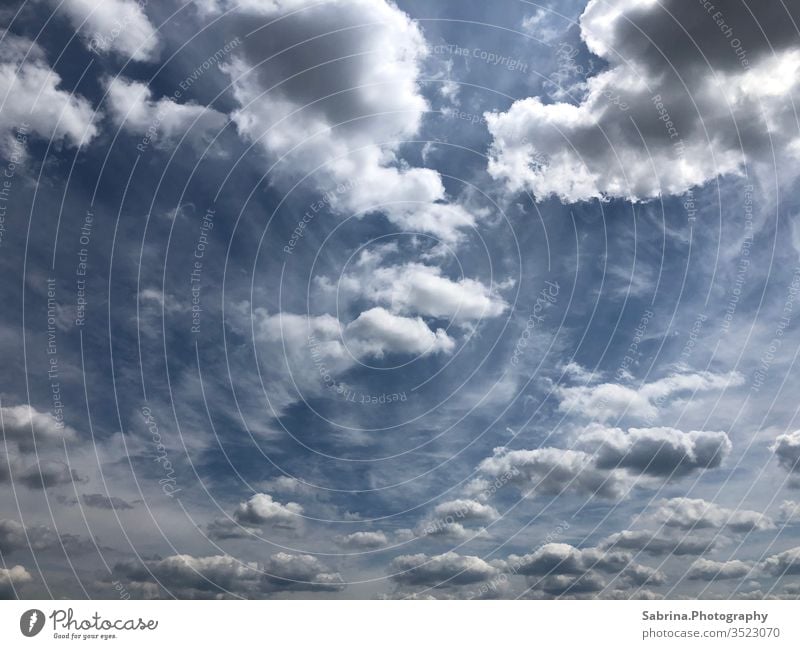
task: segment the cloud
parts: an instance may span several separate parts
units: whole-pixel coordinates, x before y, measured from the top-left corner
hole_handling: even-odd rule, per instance
[[[663,555],[675,555],[679,556],[692,555],[701,555],[712,549],[716,543],[716,539],[706,539],[689,537],[685,535],[677,536],[646,530],[637,531],[625,530],[611,535],[602,543],[600,547],[622,550],[631,550],[656,556]]]
[[[9,519],[0,519],[0,554],[7,555],[17,551],[27,549],[37,554],[48,550],[59,549],[63,548],[70,556],[85,550],[87,546],[86,541],[77,536],[70,534],[58,534],[46,525],[30,525],[26,526],[17,521]]]
[[[270,343],[281,343],[280,356],[286,354],[292,365],[305,366],[316,381],[320,369],[314,365],[324,364],[331,373],[339,373],[345,371],[355,364],[357,360],[372,357],[380,358],[389,353],[427,355],[452,351],[456,344],[443,329],[432,331],[421,317],[412,318],[395,315],[381,307],[375,307],[361,313],[355,320],[345,325],[332,315],[307,316],[285,313],[270,315],[260,308],[255,311],[257,340]]]
[[[63,462],[55,461],[43,461],[27,466],[17,461],[12,461],[10,473],[6,459],[1,459],[0,464],[0,483],[7,483],[12,481],[16,484],[25,486],[31,489],[45,489],[66,484],[86,482],[86,480]]]
[[[410,314],[436,318],[444,318],[462,324],[502,315],[509,309],[509,305],[493,288],[473,279],[463,277],[456,281],[443,276],[441,268],[415,263],[380,267],[368,256],[362,255],[358,263],[360,267],[358,272],[346,274],[340,278],[337,288],[340,292],[368,299],[375,303],[387,306],[392,312],[406,315]]]
[[[590,52],[604,60],[604,70],[586,79],[582,95],[571,101],[546,104],[536,96],[516,101],[507,112],[486,114],[493,140],[488,173],[504,181],[511,191],[529,190],[539,198],[556,196],[567,202],[609,197],[643,200],[667,194],[680,194],[720,175],[742,173],[745,164],[772,163],[772,146],[780,157],[791,157],[798,146],[797,127],[792,106],[798,102],[800,47],[788,28],[794,21],[786,7],[753,9],[732,0],[720,0],[708,13],[702,4],[673,0],[642,2],[638,0],[591,0],[580,18],[581,38]]]
[[[662,477],[680,477],[697,470],[716,468],[729,453],[733,445],[725,432],[693,431],[686,433],[668,427],[654,428],[631,428],[626,432],[618,428],[608,428],[593,426],[579,438],[582,445],[594,448],[594,463],[598,469],[625,469],[634,474]]]
[[[90,49],[103,53],[114,52],[139,62],[156,62],[159,45],[156,30],[149,21],[143,8],[147,3],[130,0],[66,0],[58,3],[52,0],[53,4],[57,4],[59,10],[64,12],[75,29],[80,32]]]
[[[752,565],[743,561],[735,560],[720,562],[700,558],[695,561],[690,568],[687,577],[690,580],[707,581],[712,581],[728,579],[741,579],[747,576],[752,570]]]
[[[256,563],[245,563],[227,555],[196,557],[186,554],[182,554],[147,562],[143,564],[133,561],[123,562],[115,566],[115,571],[133,581],[153,584],[153,577],[165,589],[177,597],[186,598],[207,597],[209,593],[213,593],[225,591],[240,594],[258,593],[262,575]]]
[[[800,430],[791,433],[779,435],[769,449],[776,455],[779,465],[790,474],[789,483],[791,487],[800,487],[800,477],[795,474],[800,474]]]
[[[268,494],[260,493],[254,495],[248,500],[239,504],[233,515],[236,522],[244,525],[259,526],[265,525],[279,529],[295,530],[302,525],[303,506],[293,502],[282,504],[276,501]]]
[[[446,518],[450,517],[462,520],[486,522],[490,522],[496,520],[500,517],[496,509],[493,507],[472,499],[457,499],[445,502],[436,506],[433,511],[433,517]]]
[[[384,532],[380,531],[359,531],[347,535],[334,537],[335,542],[342,547],[350,549],[365,550],[375,549],[385,547],[389,541]]]
[[[418,25],[392,3],[381,0],[342,0],[333,4],[308,1],[291,3],[299,11],[266,27],[267,22],[288,10],[286,3],[235,3],[238,9],[229,19],[233,30],[250,35],[225,69],[232,79],[233,94],[239,106],[231,115],[242,137],[259,144],[272,160],[281,160],[271,173],[287,182],[313,172],[315,186],[324,192],[343,185],[351,189],[335,196],[332,208],[347,215],[381,212],[402,229],[426,232],[450,242],[460,239],[461,231],[476,224],[474,216],[462,206],[450,201],[440,174],[432,169],[411,167],[398,157],[399,144],[414,137],[429,106],[419,90],[420,64],[429,51]],[[256,25],[264,26],[253,34]],[[234,5],[226,2],[220,8]]]
[[[800,502],[789,500],[785,500],[781,503],[779,513],[780,521],[786,524],[792,524],[800,522]]]
[[[498,569],[476,556],[466,556],[451,552],[430,557],[423,553],[412,555],[401,555],[392,560],[389,568],[391,572],[390,579],[401,586],[444,588],[451,586],[460,586],[484,581],[500,574]]]
[[[674,374],[650,383],[646,383],[637,388],[614,383],[606,383],[589,386],[557,386],[556,391],[561,411],[582,415],[597,421],[605,421],[625,415],[638,418],[653,420],[658,414],[659,408],[670,398],[683,393],[692,393],[723,389],[744,384],[744,377],[736,372],[717,374],[709,372]]]
[[[330,592],[341,591],[346,587],[339,572],[333,572],[315,557],[309,555],[281,553],[272,556],[265,566],[264,584],[268,590],[291,591]]]
[[[731,510],[701,499],[694,499],[680,497],[662,501],[659,507],[652,516],[653,521],[669,527],[675,527],[683,530],[712,528],[717,529],[727,528],[730,532],[743,533],[775,529],[775,523],[767,516],[758,512],[747,510]]]
[[[0,421],[2,421],[3,432],[6,440],[15,443],[21,452],[29,453],[43,446],[56,446],[68,442],[73,442],[77,440],[77,432],[50,414],[41,412],[29,405],[20,405],[0,408]]]
[[[556,496],[568,491],[583,495],[596,496],[604,498],[617,499],[626,494],[630,487],[629,482],[622,471],[598,469],[594,464],[592,456],[584,452],[554,448],[543,448],[532,450],[520,450],[510,451],[504,448],[498,448],[493,456],[482,461],[479,466],[480,470],[490,476],[499,477],[509,473],[514,475],[511,481],[523,490],[532,489],[532,495],[545,495]]]
[[[800,574],[800,547],[796,547],[768,557],[763,563],[763,567],[765,571],[777,577]]]
[[[84,494],[80,497],[86,506],[100,509],[113,510],[126,510],[133,509],[133,505],[121,498],[114,496],[109,496],[102,494]]]
[[[156,101],[152,100],[152,92],[143,82],[129,81],[121,77],[114,77],[107,80],[107,106],[113,120],[127,131],[136,134],[146,136],[156,142],[157,146],[165,147],[175,142],[190,131],[193,137],[199,137],[222,128],[227,121],[227,117],[211,108],[193,103],[180,104],[165,96]]]
[[[22,565],[17,565],[10,568],[0,568],[0,598],[8,599],[16,597],[15,589],[21,585],[32,581],[32,577]]]
[[[8,142],[3,142],[3,148],[7,149],[14,138],[24,145],[24,141],[31,132],[58,145],[63,144],[81,146],[89,142],[99,131],[93,121],[93,111],[89,102],[79,95],[60,89],[61,77],[49,67],[41,48],[27,39],[3,31],[3,46],[0,50],[0,95],[4,98],[0,115],[0,132],[7,134]],[[23,136],[15,136],[20,131]]]
[[[412,318],[395,315],[381,307],[375,307],[361,313],[354,321],[348,324],[344,331],[345,340],[358,358],[372,357],[381,358],[388,354],[412,354],[422,356],[440,353],[448,353],[454,350],[455,342],[443,329],[431,330],[421,317]]]
[[[176,555],[142,564],[131,562],[116,565],[115,570],[134,581],[154,586],[153,578],[157,579],[164,588],[180,598],[199,598],[208,597],[210,593],[228,593],[248,597],[262,596],[281,591],[329,592],[342,590],[345,586],[339,574],[331,571],[315,557],[281,552],[271,556],[262,567],[254,562],[242,562],[228,555],[197,557],[189,555]]]
[[[507,562],[509,572],[530,577],[545,577],[544,581],[536,585],[549,593],[561,594],[568,591],[578,592],[592,584],[599,585],[599,589],[604,588],[604,583],[595,573],[600,572],[618,576],[623,581],[632,585],[658,584],[663,583],[665,576],[658,571],[634,562],[631,553],[595,548],[579,549],[571,545],[563,543],[550,543],[540,547],[532,553],[521,556],[509,555]],[[552,578],[570,576],[570,580]]]

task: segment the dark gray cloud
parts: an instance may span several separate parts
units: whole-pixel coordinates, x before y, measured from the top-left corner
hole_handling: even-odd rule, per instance
[[[621,429],[596,429],[582,437],[582,441],[597,448],[595,458],[596,466],[601,469],[623,468],[633,473],[662,477],[679,477],[698,470],[717,468],[733,447],[725,432],[693,431],[686,433],[670,428],[657,428],[641,429],[633,428],[624,433]]]
[[[512,191],[528,189],[541,198],[555,194],[567,203],[606,196],[640,200],[671,194],[679,194],[724,174],[743,174],[745,165],[774,167],[773,151],[782,160],[790,160],[798,141],[793,106],[798,101],[797,65],[800,60],[796,29],[791,19],[796,10],[778,6],[730,1],[710,3],[710,12],[701,3],[677,1],[643,3],[632,0],[592,0],[580,17],[581,37],[589,51],[606,61],[607,68],[589,77],[570,101],[546,104],[538,96],[519,100],[507,112],[487,114],[489,129],[494,137],[489,172],[496,178],[504,180]],[[769,132],[782,132],[781,139],[769,138]]]
[[[81,500],[86,506],[100,509],[113,510],[128,510],[133,509],[133,505],[121,498],[116,496],[109,496],[102,494],[81,494]]]

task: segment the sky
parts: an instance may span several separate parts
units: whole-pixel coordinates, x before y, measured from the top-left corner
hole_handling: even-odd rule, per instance
[[[797,414],[800,288],[800,197],[796,190],[800,148],[800,9],[792,2],[650,0],[528,1],[428,0],[13,0],[0,7],[0,423],[0,598],[532,599],[797,598],[800,594],[800,433]]]

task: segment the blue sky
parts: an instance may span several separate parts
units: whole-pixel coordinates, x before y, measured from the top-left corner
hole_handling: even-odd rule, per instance
[[[546,3],[224,0],[167,3],[40,1],[3,7],[0,61],[0,262],[3,274],[0,499],[0,595],[5,597],[350,598],[795,598],[800,591],[800,438],[796,417],[800,241],[796,228],[800,48],[794,8],[630,0]]]

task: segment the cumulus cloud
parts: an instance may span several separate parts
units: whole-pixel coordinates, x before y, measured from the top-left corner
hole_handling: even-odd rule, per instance
[[[727,528],[730,532],[743,533],[775,529],[775,523],[767,516],[761,513],[749,510],[731,510],[701,499],[694,499],[680,497],[662,501],[659,507],[651,516],[656,523],[684,530],[713,528],[718,529]]]
[[[680,477],[696,470],[716,468],[729,453],[733,445],[725,432],[696,431],[684,432],[667,427],[653,428],[632,428],[625,431],[621,429],[592,426],[580,438],[581,444],[594,450],[594,462],[598,469],[627,469],[630,473],[661,477]]]
[[[294,530],[302,523],[303,506],[293,502],[282,504],[274,500],[269,494],[259,493],[239,505],[234,512],[234,518],[238,523],[257,526],[266,525],[277,528]]]
[[[641,552],[656,556],[673,554],[678,556],[693,555],[701,555],[712,549],[716,543],[716,539],[712,538],[708,539],[704,538],[690,537],[685,535],[669,534],[662,531],[640,530],[635,531],[625,530],[611,535],[602,543],[600,547]]]
[[[17,565],[10,568],[0,568],[0,598],[6,599],[15,597],[15,592],[21,585],[32,581],[32,577],[22,565]]]
[[[126,510],[133,509],[133,505],[119,497],[113,496],[109,496],[102,494],[82,494],[81,499],[85,506],[101,509],[112,510]]]
[[[192,103],[180,104],[169,98],[164,97],[153,101],[151,90],[143,83],[135,81],[129,81],[121,77],[114,77],[107,81],[107,105],[113,121],[129,132],[145,136],[154,141],[157,146],[165,147],[173,143],[189,132],[196,137],[200,137],[207,133],[217,131],[223,127],[227,120],[226,116],[208,107]]]
[[[706,581],[712,581],[728,579],[740,579],[745,577],[752,571],[752,565],[743,561],[735,560],[720,562],[700,558],[695,561],[690,568],[686,578],[691,580]]]
[[[429,51],[418,25],[392,3],[381,0],[343,0],[332,4],[307,1],[291,3],[298,11],[250,35],[226,68],[232,79],[233,94],[240,107],[231,114],[241,135],[259,144],[272,160],[280,160],[272,174],[288,179],[314,173],[314,183],[324,192],[345,184],[350,190],[336,195],[332,207],[346,214],[379,212],[404,229],[427,232],[450,242],[459,239],[462,230],[474,226],[475,216],[448,197],[440,174],[432,169],[410,167],[398,157],[399,143],[415,136],[428,105],[419,89],[420,62]],[[228,17],[229,25],[244,34],[290,10],[288,4],[221,2],[218,8],[237,7],[237,11]]]
[[[36,553],[63,547],[68,554],[73,555],[86,549],[86,542],[78,536],[70,534],[58,534],[49,527],[44,525],[30,525],[26,526],[16,520],[8,519],[0,519],[0,554],[5,555],[18,551],[27,549]]]
[[[493,456],[482,461],[479,466],[480,470],[490,476],[497,477],[513,473],[511,481],[524,491],[532,490],[532,495],[558,495],[570,491],[578,494],[616,499],[626,494],[630,487],[629,481],[622,470],[604,470],[596,467],[591,455],[580,451],[549,448],[510,451],[504,448],[498,448]]]
[[[77,440],[77,432],[49,413],[40,412],[28,404],[0,408],[0,419],[6,441],[15,443],[21,452],[26,453],[33,452],[36,447],[59,445]]]
[[[245,562],[228,555],[200,557],[184,554],[141,563],[131,561],[119,564],[114,568],[117,572],[141,586],[141,590],[155,595],[158,591],[157,584],[180,598],[204,598],[210,595],[234,595],[242,597],[257,597],[280,591],[340,591],[344,586],[340,575],[331,571],[315,557],[281,552],[269,558],[263,566],[255,562]]]
[[[126,562],[115,565],[115,571],[129,579],[136,582],[153,583],[153,578],[165,589],[178,597],[191,598],[207,596],[211,593],[226,591],[230,593],[245,594],[258,592],[262,575],[256,563],[246,563],[226,555],[199,557],[183,554],[147,562],[143,564],[133,561]]]
[[[471,538],[484,538],[489,535],[481,526],[478,530],[465,527],[464,523],[480,524],[495,521],[501,517],[494,507],[473,499],[462,498],[441,503],[434,508],[429,517],[419,523],[416,529],[417,536],[428,536],[448,538],[454,540],[463,540]]]
[[[779,511],[780,521],[786,524],[792,524],[800,522],[800,503],[790,500],[785,500],[781,503]]]
[[[800,547],[795,547],[768,557],[763,563],[763,567],[765,571],[777,577],[788,575],[796,575],[800,574]]]
[[[683,393],[692,393],[723,389],[740,385],[744,382],[744,377],[736,372],[718,374],[707,372],[675,374],[638,387],[631,387],[614,383],[605,383],[596,385],[566,386],[558,386],[555,391],[559,399],[559,410],[582,415],[597,421],[605,421],[625,415],[638,418],[652,420],[658,415],[659,408],[670,398]]]
[[[273,530],[278,530],[290,532],[299,532],[303,527],[303,507],[297,503],[291,502],[283,504],[273,499],[271,495],[259,492],[246,501],[240,503],[234,511],[232,518],[218,518],[211,522],[207,527],[209,535],[216,539],[234,539],[245,538],[260,534],[262,528],[267,527]]]
[[[99,131],[93,121],[93,111],[89,102],[79,95],[60,89],[61,77],[50,68],[40,47],[27,39],[3,31],[3,46],[0,50],[0,96],[4,97],[0,113],[0,131],[8,137],[2,144],[4,151],[8,155],[12,141],[21,142],[31,133],[52,141],[57,146],[61,144],[81,146],[89,142]]]
[[[143,8],[146,3],[129,0],[66,0],[59,2],[52,0],[59,10],[65,13],[73,27],[80,33],[90,48],[101,53],[114,52],[129,58],[134,61],[156,61],[159,45],[156,30],[150,22]]]
[[[360,531],[338,537],[335,538],[336,543],[342,547],[350,549],[365,550],[375,549],[385,547],[389,542],[385,533],[381,531]]]
[[[310,555],[292,554],[282,552],[272,556],[265,566],[264,584],[267,590],[332,592],[344,590],[345,585],[339,572],[333,572],[318,559]]]
[[[499,514],[495,508],[491,506],[472,499],[456,499],[454,500],[445,502],[436,506],[433,511],[434,516],[443,518],[450,517],[466,520],[475,521],[490,522],[499,519]]]
[[[421,317],[412,318],[396,315],[381,307],[375,307],[362,313],[345,328],[344,335],[348,345],[358,357],[372,357],[381,358],[388,354],[411,354],[424,356],[443,352],[448,353],[455,349],[455,342],[441,327],[433,332]]]
[[[476,556],[466,556],[451,552],[439,555],[429,556],[423,553],[412,555],[402,555],[395,558],[391,563],[389,568],[391,572],[390,578],[399,585],[411,587],[425,587],[442,588],[472,584],[490,579],[498,575],[499,569]]]
[[[445,318],[461,324],[501,315],[509,309],[509,305],[497,292],[495,287],[488,286],[474,279],[464,278],[455,281],[443,276],[441,268],[415,263],[380,267],[368,256],[361,255],[358,272],[346,274],[339,280],[337,288],[340,292],[364,298],[385,306],[395,313],[406,315],[411,314],[437,318]]]
[[[411,318],[394,314],[381,307],[374,307],[363,312],[353,321],[344,325],[336,318],[327,314],[319,316],[306,316],[284,313],[270,315],[260,309],[256,311],[256,335],[259,341],[282,344],[281,355],[288,354],[289,360],[307,368],[324,363],[327,369],[334,373],[346,371],[359,359],[374,357],[380,358],[388,354],[406,354],[425,355],[451,352],[455,347],[455,341],[442,329],[432,331],[421,317]],[[311,368],[311,375],[316,374],[319,368]]]
[[[789,473],[789,485],[795,488],[800,487],[800,430],[791,433],[779,435],[769,449],[776,455],[779,465]]]
[[[604,60],[604,70],[590,77],[572,102],[546,103],[536,96],[516,101],[507,112],[486,114],[493,141],[488,171],[512,191],[529,190],[539,198],[556,196],[567,202],[607,197],[643,200],[667,194],[678,194],[723,174],[741,174],[745,164],[772,163],[771,146],[784,158],[797,154],[798,134],[792,106],[798,102],[800,50],[790,28],[798,18],[792,8],[750,7],[734,0],[719,0],[709,12],[700,4],[674,0],[643,2],[636,0],[590,0],[580,19],[581,38],[590,52]],[[769,133],[782,133],[780,138],[770,138]]]
[[[600,573],[616,576],[621,584],[632,586],[663,583],[665,576],[659,571],[634,562],[631,553],[595,548],[580,549],[566,543],[549,543],[526,555],[509,555],[506,569],[513,573],[527,576],[534,589],[541,590],[550,595],[577,595],[604,590],[606,583]]]

